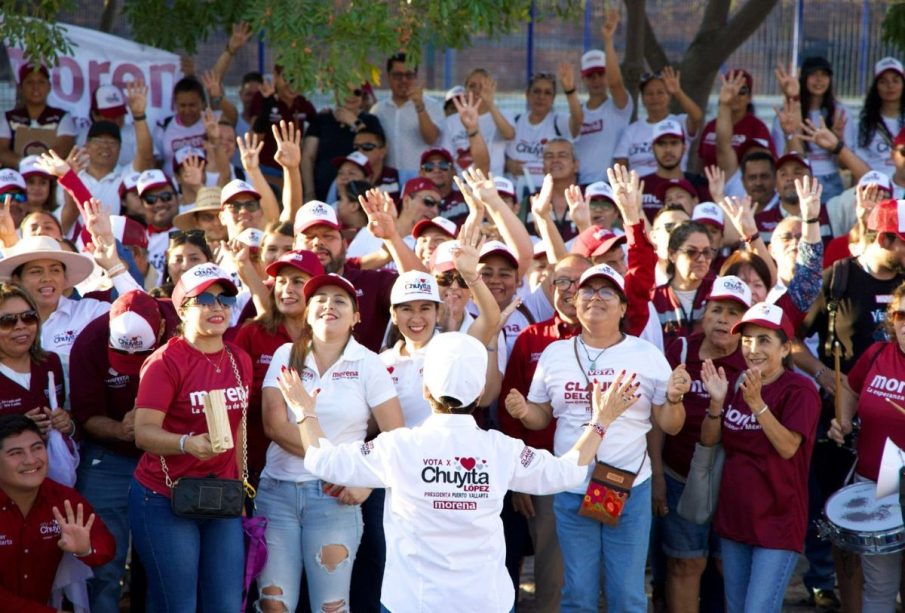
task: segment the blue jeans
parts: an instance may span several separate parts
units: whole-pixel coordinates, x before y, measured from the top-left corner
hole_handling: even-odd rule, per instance
[[[784,596],[798,559],[799,554],[793,551],[763,548],[744,544],[722,537],[721,544],[727,613],[760,613],[781,612]]]
[[[556,495],[554,506],[557,524],[557,533],[563,557],[565,580],[561,602],[561,612],[598,612],[601,563],[605,574],[605,592],[609,611],[646,613],[647,599],[644,586],[645,568],[651,524],[651,483],[649,479],[633,488],[617,526],[608,526],[577,514],[584,495],[565,492]]]
[[[385,489],[375,489],[361,507],[363,526],[362,536],[353,567],[350,595],[350,609],[360,613],[378,613],[385,565],[386,547],[383,521],[385,498]]]
[[[133,544],[145,565],[148,582],[148,596],[147,609],[156,613],[218,613],[237,610],[241,609],[245,559],[244,537],[240,518],[199,520],[179,517],[172,513],[169,498],[153,492],[133,479],[129,495],[129,522],[132,530]]]
[[[324,603],[344,602],[348,608],[352,570],[362,533],[361,507],[340,504],[337,499],[323,492],[320,480],[297,483],[263,477],[260,482],[256,501],[258,514],[268,518],[266,537],[268,548],[268,561],[257,580],[261,597],[257,604],[259,611],[263,600],[278,600],[290,611],[295,611],[299,598],[299,587],[303,569],[307,576],[310,606],[312,611],[321,611]],[[341,545],[345,550],[345,557],[330,569],[322,560],[322,549],[330,545]],[[269,588],[278,588],[282,594],[266,594]]]
[[[104,523],[117,542],[115,556],[111,562],[93,569],[94,577],[88,581],[90,608],[95,613],[118,613],[121,590],[120,583],[124,574],[129,545],[129,521],[128,510],[129,488],[138,460],[109,451],[97,444],[86,440],[81,450],[81,459],[77,474],[77,490],[88,500],[97,515]]]

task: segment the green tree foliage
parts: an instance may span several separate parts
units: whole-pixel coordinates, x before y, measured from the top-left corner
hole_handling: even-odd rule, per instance
[[[58,53],[72,53],[71,44],[65,35],[65,31],[55,23],[56,15],[62,10],[71,9],[74,4],[73,0],[37,0],[33,2],[22,2],[15,0],[0,0],[0,12],[2,19],[0,26],[0,33],[7,44],[25,49],[26,57],[33,62],[54,65]]]
[[[905,2],[899,1],[892,4],[888,9],[882,24],[882,37],[885,42],[894,44],[900,49],[905,50]]]

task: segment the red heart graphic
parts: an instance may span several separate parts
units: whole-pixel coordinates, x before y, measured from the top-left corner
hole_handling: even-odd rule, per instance
[[[461,465],[467,470],[471,470],[475,467],[476,463],[476,459],[469,457],[464,457],[460,459]]]
[[[387,369],[388,373],[391,374],[394,372],[394,367],[392,366],[388,366]]]

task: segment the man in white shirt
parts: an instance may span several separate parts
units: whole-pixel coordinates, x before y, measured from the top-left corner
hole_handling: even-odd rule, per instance
[[[507,488],[541,495],[581,485],[600,442],[599,433],[635,400],[621,400],[625,386],[614,385],[605,398],[595,389],[590,425],[571,450],[558,458],[495,431],[479,430],[471,414],[484,387],[488,351],[477,339],[452,331],[432,338],[424,357],[424,394],[432,406],[432,415],[419,427],[382,433],[374,441],[333,446],[324,436],[317,419],[317,393],[308,395],[295,371],[284,372],[278,383],[299,426],[307,470],[332,483],[360,483],[372,487],[388,487],[385,523],[387,562],[380,604],[389,611],[446,611],[454,601],[456,610],[501,613],[512,610],[516,594],[504,566],[505,544],[499,515]]]
[[[440,142],[441,130],[445,117],[441,103],[424,96],[422,84],[417,81],[417,68],[406,62],[406,54],[400,53],[389,58],[386,67],[392,94],[391,98],[379,102],[372,107],[371,113],[377,116],[385,131],[388,148],[387,164],[397,169],[406,180],[419,172],[421,151]]]

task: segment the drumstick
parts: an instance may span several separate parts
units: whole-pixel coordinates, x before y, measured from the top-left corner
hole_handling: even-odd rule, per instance
[[[887,397],[884,399],[901,413],[905,416],[905,407],[903,407],[898,404],[894,401]]]
[[[838,423],[842,423],[842,407],[841,390],[842,386],[841,377],[841,343],[837,340],[834,344],[833,348],[834,362],[834,409],[835,417]]]

